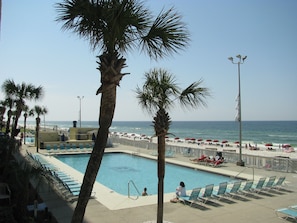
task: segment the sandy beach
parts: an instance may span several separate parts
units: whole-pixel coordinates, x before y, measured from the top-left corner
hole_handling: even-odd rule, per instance
[[[239,144],[236,142],[227,142],[229,141],[217,142],[207,140],[198,141],[197,139],[190,139],[170,138],[166,138],[166,146],[177,146],[181,147],[190,148],[209,149],[223,152],[226,151],[232,151],[239,154]],[[246,142],[242,141],[242,154],[254,155],[258,156],[267,157],[274,157],[279,156],[284,157],[288,157],[292,159],[297,159],[297,155],[296,148],[290,147],[281,147],[285,145],[278,144],[270,146],[266,146],[265,144],[255,144],[252,142]],[[130,133],[122,135],[117,133],[111,133],[112,136],[116,136],[121,138],[126,139],[137,141],[145,141],[150,142],[157,143],[157,137],[152,137],[152,138],[135,134],[136,133]]]

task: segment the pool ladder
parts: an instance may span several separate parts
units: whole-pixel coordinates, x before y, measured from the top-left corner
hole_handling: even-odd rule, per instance
[[[140,193],[133,180],[130,180],[128,183],[128,198],[129,198],[133,199],[132,198],[130,195],[130,185],[131,185],[135,188],[138,193],[138,194],[135,200],[138,199],[138,198],[140,194]]]

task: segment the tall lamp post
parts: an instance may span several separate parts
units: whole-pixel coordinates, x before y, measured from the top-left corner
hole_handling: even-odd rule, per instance
[[[80,129],[81,127],[81,102],[84,97],[85,96],[77,96],[77,97],[79,100],[79,115]]]
[[[242,159],[242,126],[241,109],[241,95],[240,78],[240,65],[244,63],[244,62],[247,57],[248,56],[244,56],[238,55],[236,57],[238,58],[238,62],[234,62],[233,57],[229,57],[228,59],[234,64],[237,64],[238,66],[238,84],[239,88],[238,99],[238,118],[237,116],[239,123],[239,160],[237,163],[238,166],[244,166],[245,164],[243,160]]]

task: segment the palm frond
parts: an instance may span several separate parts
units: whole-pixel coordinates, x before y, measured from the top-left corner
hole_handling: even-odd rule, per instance
[[[172,8],[164,12],[163,9],[157,17],[154,22],[146,36],[142,36],[142,51],[147,52],[150,57],[154,59],[161,58],[172,54],[184,48],[188,45],[189,40],[189,36],[188,31],[185,24],[181,20],[181,16]]]
[[[193,107],[206,106],[206,98],[210,96],[210,92],[208,88],[201,87],[202,82],[203,83],[203,79],[198,81],[191,84],[185,89],[181,92],[179,99],[181,105],[187,108]]]

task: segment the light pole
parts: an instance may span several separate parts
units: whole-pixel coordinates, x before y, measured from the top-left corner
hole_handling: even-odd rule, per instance
[[[242,159],[242,126],[241,109],[241,95],[240,78],[240,65],[244,63],[244,62],[247,57],[248,56],[243,56],[239,55],[235,56],[238,58],[238,62],[234,62],[232,57],[227,58],[234,64],[237,64],[238,66],[238,84],[239,88],[238,99],[238,116],[237,116],[239,123],[239,160],[237,163],[238,166],[243,166],[245,165],[243,160]]]
[[[77,97],[79,100],[79,115],[80,129],[81,127],[81,102],[84,97],[85,96],[77,96]]]

